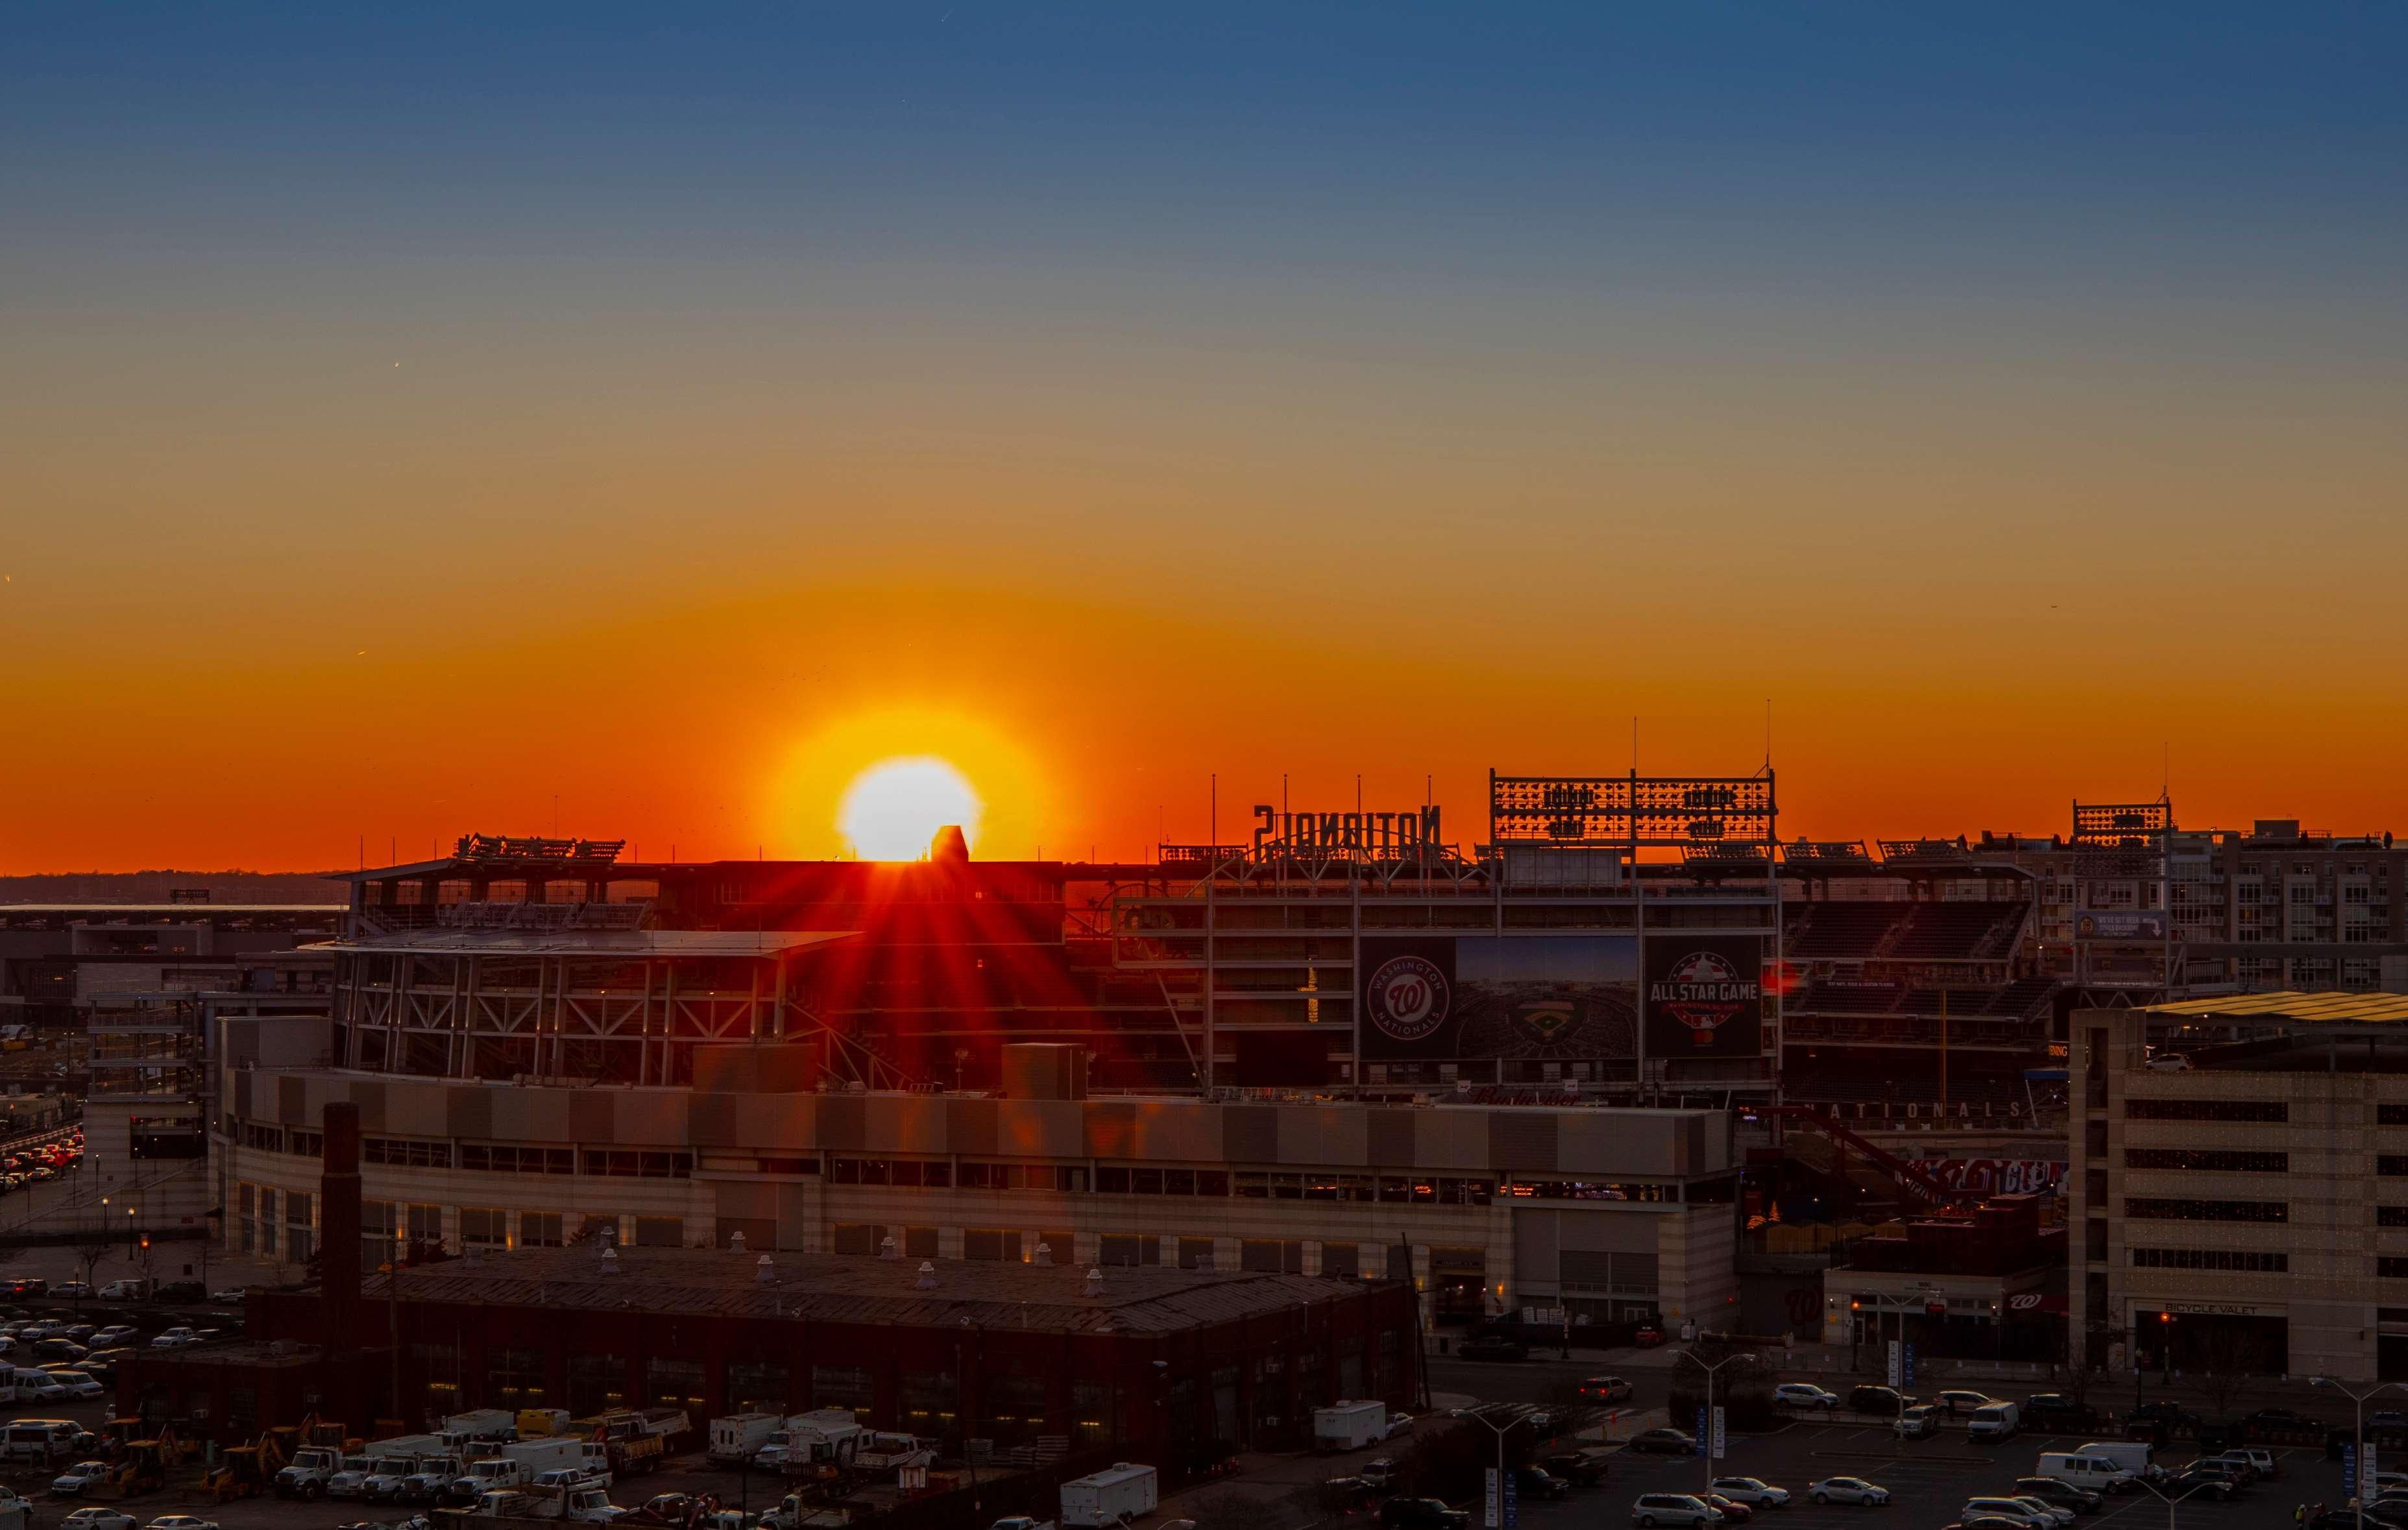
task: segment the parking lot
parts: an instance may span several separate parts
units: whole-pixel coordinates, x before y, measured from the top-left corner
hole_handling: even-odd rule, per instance
[[[2042,1452],[2071,1450],[2093,1437],[2028,1433],[1998,1445],[1974,1444],[1955,1431],[1924,1440],[1899,1442],[1884,1425],[1800,1423],[1763,1436],[1733,1436],[1713,1475],[1751,1475],[1793,1492],[1792,1506],[1764,1514],[1783,1530],[1838,1530],[1871,1520],[1930,1530],[1954,1523],[1968,1497],[2009,1491],[2015,1477],[2031,1475]],[[2302,1503],[2338,1508],[2347,1497],[2341,1466],[2316,1449],[2296,1448],[2276,1451],[2283,1476],[2257,1484],[2224,1506],[2191,1499],[2176,1507],[2172,1523],[2207,1530],[2275,1530],[2291,1525],[2294,1508]],[[1522,1505],[1522,1530],[1559,1530],[1629,1523],[1629,1504],[1641,1492],[1697,1492],[1709,1477],[1703,1460],[1622,1452],[1605,1484],[1558,1502]],[[2166,1522],[2167,1505],[2148,1491],[2135,1489],[2079,1521],[2080,1529],[2153,1530]],[[1894,1496],[1887,1508],[1816,1507],[1803,1492],[1813,1480],[1840,1475],[1860,1477],[1887,1488]],[[2157,1454],[2160,1464],[2176,1467],[2193,1456],[2189,1448],[2178,1446]]]

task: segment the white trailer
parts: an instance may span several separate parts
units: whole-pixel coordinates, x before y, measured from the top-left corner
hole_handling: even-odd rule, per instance
[[[1154,1466],[1118,1462],[1111,1468],[1063,1483],[1060,1489],[1061,1523],[1068,1530],[1096,1530],[1099,1527],[1124,1525],[1151,1511],[1157,1506],[1158,1480]]]
[[[1313,1418],[1315,1447],[1326,1453],[1359,1450],[1386,1438],[1388,1414],[1384,1403],[1377,1400],[1341,1400],[1331,1406],[1314,1409]]]
[[[777,1414],[748,1412],[711,1419],[709,1425],[708,1458],[714,1462],[732,1464],[751,1457],[780,1430],[782,1421]]]
[[[530,1480],[544,1472],[558,1469],[586,1469],[590,1465],[589,1449],[594,1443],[578,1437],[563,1436],[517,1441],[502,1446],[497,1453],[504,1458],[518,1462],[524,1467]]]

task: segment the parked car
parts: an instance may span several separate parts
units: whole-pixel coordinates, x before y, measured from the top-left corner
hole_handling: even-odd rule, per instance
[[[1940,1410],[1934,1405],[1920,1405],[1906,1409],[1899,1415],[1893,1424],[1893,1430],[1897,1437],[1903,1439],[1930,1437],[1938,1432]]]
[[[154,1336],[150,1341],[150,1347],[154,1349],[170,1349],[183,1347],[199,1342],[195,1331],[188,1327],[178,1326],[168,1328]]]
[[[2222,1470],[2211,1467],[2192,1466],[2171,1476],[2157,1486],[2165,1496],[2177,1499],[2196,1494],[2209,1501],[2227,1502],[2240,1490],[2232,1478]]]
[[[208,1294],[208,1301],[214,1305],[239,1305],[247,1299],[248,1288],[230,1287]]]
[[[1769,1484],[1753,1477],[1725,1477],[1713,1479],[1709,1487],[1715,1494],[1753,1507],[1772,1508],[1785,1507],[1791,1498],[1787,1490]]]
[[[2025,1530],[2055,1530],[2057,1523],[2056,1511],[2035,1500],[2028,1501],[2004,1496],[1979,1496],[1968,1500],[1960,1512],[1960,1520],[1981,1517],[1999,1519],[2017,1523]]]
[[[1586,1378],[1580,1385],[1579,1394],[1583,1400],[1598,1403],[1612,1403],[1628,1400],[1634,1396],[1635,1389],[1629,1381],[1617,1376],[1604,1375]]]
[[[2061,1527],[2072,1524],[2077,1515],[2072,1507],[2055,1504],[2037,1495],[2018,1494],[2013,1495],[2013,1501],[2042,1516],[2045,1523]]]
[[[1526,1346],[1518,1341],[1503,1336],[1490,1335],[1466,1339],[1457,1349],[1457,1354],[1461,1359],[1490,1361],[1522,1361],[1529,1354]]]
[[[1665,1342],[1665,1337],[1660,1327],[1651,1324],[1644,1324],[1636,1329],[1633,1336],[1633,1342],[1636,1347],[1648,1348],[1659,1346]]]
[[[1932,1403],[1952,1418],[1969,1415],[1977,1408],[1988,1406],[1995,1400],[1977,1391],[1967,1389],[1946,1389],[1934,1394]]]
[[[1520,1468],[1517,1486],[1523,1495],[1542,1498],[1562,1498],[1569,1495],[1570,1484],[1568,1480],[1554,1476],[1540,1466]]]
[[[1805,1409],[1825,1410],[1838,1408],[1842,1400],[1837,1394],[1812,1383],[1790,1382],[1778,1384],[1773,1390],[1773,1400],[1778,1404]]]
[[[1658,1526],[1714,1527],[1724,1523],[1720,1512],[1698,1496],[1679,1494],[1642,1494],[1633,1502],[1631,1512],[1631,1523],[1644,1530]]]
[[[164,1514],[150,1521],[144,1530],[221,1530],[217,1523],[188,1514]]]
[[[1468,1530],[1470,1517],[1467,1512],[1451,1509],[1440,1500],[1431,1498],[1397,1497],[1386,1500],[1381,1507],[1381,1523],[1384,1530]]]
[[[1567,1479],[1576,1487],[1595,1486],[1610,1474],[1611,1452],[1601,1448],[1589,1448],[1548,1456],[1541,1463],[1551,1474]]]
[[[1895,1418],[1919,1400],[1885,1385],[1860,1384],[1853,1388],[1847,1396],[1846,1407],[1854,1411]]]
[[[89,1374],[79,1369],[65,1368],[54,1369],[46,1368],[46,1373],[64,1388],[67,1396],[78,1399],[89,1398],[103,1395],[108,1389]]]
[[[129,1324],[109,1324],[97,1329],[86,1342],[95,1351],[124,1343],[138,1337],[137,1329]]]
[[[1752,1507],[1709,1490],[1700,1496],[1719,1512],[1727,1523],[1743,1523],[1751,1520],[1755,1511]]]
[[[2025,1421],[2034,1427],[2086,1432],[2097,1428],[2100,1421],[2100,1410],[2086,1404],[2077,1403],[2060,1394],[2046,1393],[2028,1395],[2021,1406]]]
[[[95,1506],[77,1509],[69,1513],[60,1522],[62,1530],[135,1530],[138,1523],[134,1516],[119,1509]]]
[[[62,1496],[79,1496],[89,1487],[108,1475],[111,1468],[108,1462],[97,1460],[85,1460],[69,1466],[53,1479],[50,1488],[52,1494]]]
[[[2145,1059],[2144,1067],[2150,1071],[2170,1072],[2190,1071],[2193,1065],[2191,1058],[2184,1053],[2159,1051],[2154,1052]]]
[[[2243,1421],[2244,1430],[2253,1437],[2259,1437],[2279,1434],[2306,1436],[2319,1434],[2329,1426],[2324,1422],[2311,1418],[2287,1408],[2267,1408],[2252,1412]]]
[[[1641,1431],[1626,1442],[1626,1449],[1637,1452],[1679,1455],[1695,1455],[1698,1444],[1694,1437],[1679,1430],[1667,1427],[1656,1427]]]
[[[1890,1502],[1890,1492],[1885,1488],[1854,1476],[1836,1476],[1810,1484],[1806,1494],[1815,1504],[1845,1503],[1872,1507],[1885,1507]]]
[[[79,1299],[90,1297],[94,1290],[88,1282],[79,1280],[71,1280],[61,1283],[51,1289],[53,1294]]]
[[[194,1280],[163,1282],[157,1289],[154,1300],[164,1304],[207,1301],[207,1292],[204,1283]]]
[[[2019,1477],[2014,1485],[2015,1496],[2038,1498],[2056,1507],[2070,1509],[2079,1513],[2095,1512],[2101,1505],[2104,1498],[2098,1493],[2052,1477]]]

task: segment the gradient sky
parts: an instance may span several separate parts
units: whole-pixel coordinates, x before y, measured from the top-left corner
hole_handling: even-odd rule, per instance
[[[1219,771],[1225,833],[1288,771],[1297,807],[1419,801],[1428,774],[1459,837],[1478,832],[1484,770],[1622,771],[1679,772],[1754,769],[1770,701],[1786,832],[1842,836],[2065,828],[2070,797],[2153,796],[2166,759],[2182,822],[2408,829],[2408,12],[2397,7],[1029,7],[937,2],[871,7],[12,7],[0,31],[0,869],[345,865],[472,830],[620,835],[682,854],[829,853],[842,781],[878,754],[950,753],[990,799],[982,853],[1123,854],[1206,833],[1207,773]]]

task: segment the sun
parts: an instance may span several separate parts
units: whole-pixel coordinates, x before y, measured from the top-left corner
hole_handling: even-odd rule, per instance
[[[978,842],[984,804],[967,778],[949,762],[935,756],[911,756],[882,760],[860,772],[846,789],[838,809],[835,826],[858,857],[872,861],[909,861],[926,855],[934,835],[945,825],[957,825],[973,847]]]

